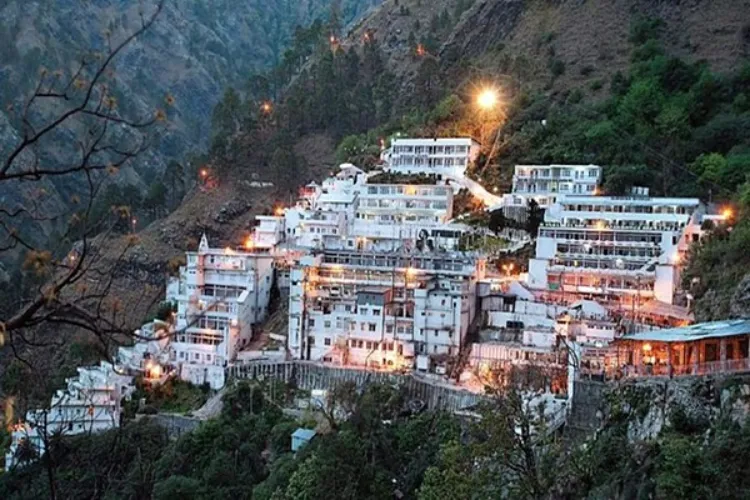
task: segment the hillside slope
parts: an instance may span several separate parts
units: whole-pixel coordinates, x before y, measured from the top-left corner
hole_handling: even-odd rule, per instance
[[[632,48],[628,41],[633,21],[645,15],[662,19],[666,50],[693,60],[704,59],[717,70],[727,70],[748,55],[747,27],[750,23],[750,0],[704,0],[648,2],[644,0],[635,3],[622,0],[577,1],[569,0],[554,1],[481,0],[462,2],[458,0],[388,0],[352,29],[342,43],[346,47],[359,46],[366,34],[377,40],[383,53],[385,65],[396,77],[402,110],[408,109],[414,94],[413,81],[424,59],[417,56],[411,42],[437,37],[431,56],[439,63],[442,77],[448,89],[482,75],[509,74],[525,86],[553,95],[577,87],[588,89],[591,82],[601,80],[608,86],[609,76],[620,70],[627,70]],[[167,260],[180,255],[203,230],[218,239],[217,244],[237,244],[248,231],[252,215],[268,209],[279,200],[277,194],[242,188],[241,179],[248,179],[248,165],[254,168],[254,160],[245,153],[264,149],[249,138],[238,158],[250,158],[233,167],[214,193],[194,192],[174,214],[150,227],[140,234],[140,243],[129,254],[139,268],[165,270]],[[321,175],[334,165],[333,141],[322,132],[297,138],[297,154],[306,157],[312,175]],[[434,18],[447,11],[453,23],[433,34]],[[215,218],[228,203],[238,208],[224,211],[219,224]],[[132,290],[136,282],[124,280],[122,290]],[[563,72],[553,63],[562,60]],[[164,278],[159,273],[154,284]]]
[[[454,83],[461,83],[468,74],[507,74],[524,84],[555,92],[585,85],[596,80],[607,80],[614,72],[626,70],[630,57],[629,35],[632,22],[640,18],[657,18],[663,21],[665,47],[668,53],[691,60],[706,60],[715,71],[727,71],[750,54],[750,0],[635,0],[476,0],[462,3],[468,7],[459,17],[455,13],[460,0],[387,0],[352,31],[347,42],[353,45],[367,33],[375,33],[387,58],[387,66],[399,79],[404,90],[413,90],[413,82],[421,61],[415,54],[416,47],[409,40],[423,41],[430,32],[430,20],[444,11],[451,15],[451,28],[438,34],[439,48],[432,54],[438,61],[444,74],[449,75]]]

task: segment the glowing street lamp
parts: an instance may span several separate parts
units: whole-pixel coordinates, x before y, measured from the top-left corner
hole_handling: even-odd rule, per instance
[[[266,101],[261,104],[261,111],[264,115],[268,115],[272,112],[273,108],[272,104],[270,102]]]
[[[476,102],[479,108],[485,111],[489,111],[495,109],[499,102],[499,97],[498,92],[494,89],[490,88],[486,88],[479,93],[477,97]]]
[[[511,273],[514,269],[514,263],[503,264],[502,268],[505,272],[508,277],[512,274]]]

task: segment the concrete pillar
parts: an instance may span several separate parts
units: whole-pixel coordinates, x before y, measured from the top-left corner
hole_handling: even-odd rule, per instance
[[[639,375],[643,374],[643,360],[642,345],[638,344],[634,344],[635,348],[633,350],[633,361],[636,374]]]
[[[720,362],[720,369],[724,372],[727,368],[727,342],[726,338],[721,338],[719,343],[720,351],[720,356],[719,354]]]
[[[672,378],[672,344],[668,343],[667,344],[667,373],[669,376],[669,378]]]
[[[692,346],[692,358],[693,372],[692,370],[693,375],[697,375],[699,371],[700,355],[702,344],[701,342],[695,342]]]

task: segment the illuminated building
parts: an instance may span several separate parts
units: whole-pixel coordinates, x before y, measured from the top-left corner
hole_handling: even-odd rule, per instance
[[[471,138],[396,138],[392,140],[391,147],[383,152],[381,158],[387,163],[387,170],[401,173],[414,174],[447,174],[459,177],[463,175],[470,164],[476,160],[480,150],[480,145]]]
[[[557,202],[558,198],[563,195],[596,195],[598,186],[602,178],[602,167],[594,165],[516,165],[514,174],[512,192],[503,197],[503,209],[506,216],[519,220],[524,220],[530,199],[535,200],[539,207],[545,209]]]
[[[466,334],[475,314],[476,283],[485,273],[485,260],[465,254],[445,252],[433,253],[382,252],[346,250],[328,250],[306,257],[292,270],[290,295],[288,348],[294,358],[384,369],[414,368],[428,369],[436,357],[442,355],[457,356],[465,341]]]
[[[167,300],[177,303],[175,333],[171,345],[170,361],[177,367],[181,378],[199,385],[208,382],[214,389],[224,386],[224,367],[235,358],[239,349],[251,340],[254,326],[265,320],[267,315],[273,276],[273,258],[270,254],[210,248],[204,234],[197,252],[187,252],[187,265],[180,268],[179,277],[171,279],[167,289]]]
[[[77,376],[66,379],[66,387],[55,392],[51,399],[49,409],[30,410],[27,414],[25,422],[14,426],[11,447],[5,458],[7,469],[16,464],[16,451],[24,440],[28,440],[40,457],[44,450],[45,436],[50,436],[54,434],[71,435],[86,433],[95,433],[119,427],[122,413],[121,400],[130,397],[134,389],[131,376],[120,374],[110,363],[103,362],[95,366],[77,368]]]
[[[638,306],[652,299],[670,305],[676,303],[680,267],[689,244],[699,239],[702,234],[701,225],[706,216],[699,200],[690,198],[649,198],[647,190],[639,188],[631,196],[619,197],[564,195],[546,211],[544,223],[539,229],[535,257],[530,261],[528,285],[533,289],[552,292],[569,301],[584,297],[637,313]]]

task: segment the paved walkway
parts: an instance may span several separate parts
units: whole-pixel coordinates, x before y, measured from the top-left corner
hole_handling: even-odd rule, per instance
[[[444,174],[444,177],[451,182],[453,182],[469,190],[473,196],[479,199],[486,207],[490,209],[494,207],[499,208],[502,206],[502,197],[493,194],[489,192],[479,183],[465,176],[457,176],[449,174]]]
[[[223,407],[223,403],[222,398],[225,392],[225,388],[210,397],[202,407],[192,413],[193,417],[202,420],[207,420],[215,417],[219,415]]]

